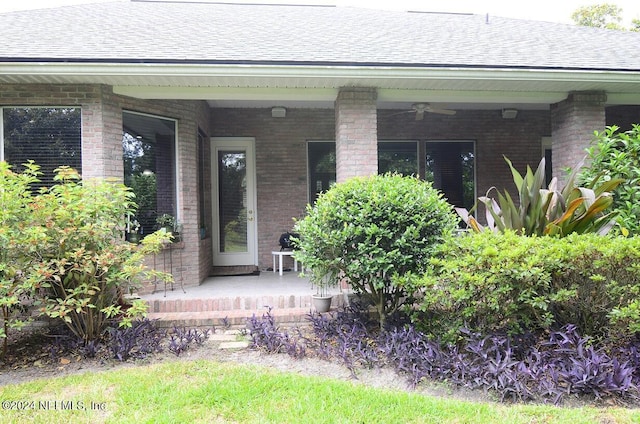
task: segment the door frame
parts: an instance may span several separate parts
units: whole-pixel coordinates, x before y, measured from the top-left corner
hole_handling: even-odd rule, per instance
[[[257,185],[255,151],[255,137],[210,137],[211,151],[211,165],[212,215],[212,243],[213,266],[229,266],[258,265],[257,197]],[[246,153],[247,193],[247,253],[220,253],[219,199],[218,172],[218,151],[223,150],[236,150],[244,149]]]

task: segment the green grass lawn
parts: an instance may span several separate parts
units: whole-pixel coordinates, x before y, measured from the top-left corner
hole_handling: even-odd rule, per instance
[[[259,367],[204,361],[182,361],[41,380],[0,388],[0,398],[3,402],[0,412],[0,422],[7,423],[267,423],[542,423],[640,423],[640,411],[621,408],[563,408],[533,405],[504,405],[489,403],[476,403],[430,397],[418,394],[373,389],[347,382],[282,373]]]

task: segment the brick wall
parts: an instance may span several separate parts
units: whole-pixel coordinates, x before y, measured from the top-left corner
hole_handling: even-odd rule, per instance
[[[202,279],[210,274],[212,267],[213,249],[211,235],[212,209],[211,165],[211,154],[209,138],[211,133],[211,110],[206,102],[198,102],[196,112],[196,120],[198,124],[198,128],[203,138],[203,144],[201,149],[197,149],[198,154],[203,156],[197,160],[203,159],[204,168],[200,177],[203,184],[202,190],[203,196],[197,200],[199,209],[202,203],[204,207],[204,216],[198,226],[205,226],[205,237],[200,239],[199,246],[199,274]]]
[[[573,92],[566,100],[551,106],[553,147],[553,175],[562,180],[564,175],[564,169],[568,167],[574,168],[585,156],[585,148],[589,146],[592,139],[594,130],[603,130],[605,126],[605,113],[604,104],[607,96],[601,92]]]
[[[372,88],[363,88],[355,87],[351,88],[341,88],[335,102],[336,148],[336,178],[339,183],[355,176],[359,176],[377,174],[378,169],[377,152],[377,118],[376,105],[377,91]]]
[[[201,267],[201,252],[207,250],[207,240],[201,241],[199,235],[197,186],[197,132],[199,126],[207,130],[209,125],[208,107],[205,102],[185,101],[147,101],[114,95],[111,87],[98,85],[58,85],[52,84],[24,85],[2,84],[0,88],[0,106],[80,106],[82,110],[82,173],[84,177],[115,177],[123,180],[122,137],[122,111],[126,110],[145,113],[178,120],[178,143],[177,154],[179,159],[178,198],[178,216],[183,225],[183,243],[170,253],[166,251],[154,258],[149,258],[149,263],[163,264],[170,260],[173,265],[171,269],[175,279],[185,285],[197,285],[210,272],[210,261]]]
[[[484,195],[490,187],[507,188],[515,195],[510,171],[502,155],[509,158],[517,169],[524,173],[527,165],[536,167],[542,156],[541,137],[550,135],[550,121],[548,111],[520,111],[516,119],[502,119],[500,110],[460,110],[453,116],[426,113],[423,120],[416,121],[414,113],[398,114],[398,110],[379,110],[378,115],[378,140],[418,140],[439,141],[462,140],[475,142],[476,158],[476,187],[477,195]]]
[[[271,118],[271,109],[213,109],[212,113],[211,128],[211,136],[216,137],[234,136],[239,137],[255,137],[256,152],[257,196],[257,217],[259,260],[260,267],[264,269],[272,265],[270,251],[279,249],[278,241],[280,234],[291,229],[294,224],[293,217],[302,217],[308,200],[307,187],[307,140],[320,140],[333,141],[335,136],[335,114],[333,109],[288,109],[286,118]]]
[[[502,155],[508,156],[519,170],[524,171],[526,165],[536,166],[541,156],[540,137],[551,135],[553,115],[554,162],[559,167],[581,152],[582,147],[572,150],[566,147],[571,140],[582,139],[588,143],[593,130],[604,126],[604,110],[599,103],[575,94],[566,101],[554,106],[552,111],[520,111],[516,119],[503,120],[499,110],[459,110],[454,117],[427,113],[422,121],[416,121],[413,113],[397,115],[397,110],[371,110],[374,93],[368,89],[352,92],[339,102],[340,114],[333,109],[288,109],[286,118],[272,118],[270,109],[210,109],[205,102],[142,100],[114,95],[109,87],[93,85],[0,85],[0,105],[13,106],[48,105],[82,107],[83,131],[83,171],[86,176],[122,176],[122,109],[178,119],[178,195],[179,215],[183,225],[184,242],[170,253],[166,252],[155,258],[157,264],[168,259],[175,260],[173,269],[176,279],[187,285],[197,284],[211,271],[212,237],[201,240],[199,234],[199,202],[204,200],[206,207],[206,224],[211,224],[211,175],[208,138],[219,136],[254,137],[256,141],[257,211],[259,262],[261,269],[271,266],[271,250],[278,249],[278,236],[293,227],[293,218],[303,217],[308,198],[307,141],[332,141],[349,131],[336,132],[336,122],[345,123],[344,111],[352,118],[361,111],[367,122],[363,130],[370,135],[374,121],[377,135],[359,138],[367,149],[349,151],[344,158],[366,155],[366,173],[370,173],[375,160],[368,157],[378,150],[372,140],[467,140],[476,142],[476,171],[477,194],[482,195],[491,187],[511,187],[511,175]],[[198,199],[198,129],[205,134],[205,182],[204,199]],[[608,110],[607,121],[632,122],[637,114],[638,107]],[[364,96],[365,106],[360,109],[354,105],[356,96]],[[585,125],[578,135],[578,125]]]
[[[307,149],[307,140],[332,141],[335,136],[335,111],[331,109],[288,109],[286,118],[271,118],[270,109],[213,109],[212,114],[212,136],[248,136],[256,139],[259,258],[260,267],[264,269],[272,265],[270,250],[279,249],[278,236],[293,226],[293,217],[302,217],[308,200]],[[523,171],[528,164],[535,167],[542,156],[540,138],[551,134],[550,119],[548,111],[521,111],[515,120],[503,120],[499,110],[479,111],[460,111],[454,116],[426,114],[423,121],[416,121],[413,114],[397,114],[397,110],[378,110],[378,140],[468,140],[476,142],[478,194],[483,194],[492,186],[512,185],[510,171],[502,155],[509,157],[517,168]]]

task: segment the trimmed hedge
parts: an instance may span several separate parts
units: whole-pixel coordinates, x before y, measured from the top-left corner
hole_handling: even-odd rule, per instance
[[[428,270],[421,275],[400,277],[398,283],[421,298],[410,312],[415,325],[433,337],[454,342],[459,336],[459,329],[464,327],[486,334],[500,332],[515,334],[558,328],[570,324],[575,324],[581,334],[591,336],[630,336],[640,331],[640,238],[603,237],[591,234],[573,235],[563,238],[519,236],[512,232],[494,233],[493,232],[471,233],[454,238],[439,246],[436,254],[428,260]]]

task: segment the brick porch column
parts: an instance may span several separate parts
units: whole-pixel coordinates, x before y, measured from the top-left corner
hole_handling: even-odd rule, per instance
[[[377,143],[377,116],[376,105],[377,93],[374,88],[349,87],[341,89],[335,102],[336,124],[336,167],[337,181],[342,182],[354,176],[363,176],[377,174],[378,170]]]
[[[568,167],[574,168],[586,154],[585,150],[590,144],[595,130],[602,131],[606,125],[605,109],[604,105],[607,98],[605,93],[600,91],[591,92],[571,92],[566,100],[551,106],[552,140],[553,174],[561,181],[565,180],[564,169]]]
[[[124,168],[122,146],[122,110],[110,86],[95,86],[96,93],[96,102],[90,104],[82,102],[82,171],[83,177],[117,178],[122,181],[124,173]]]

